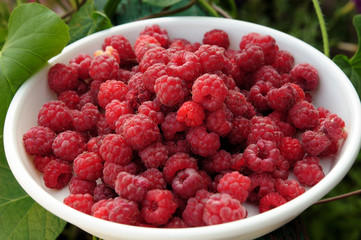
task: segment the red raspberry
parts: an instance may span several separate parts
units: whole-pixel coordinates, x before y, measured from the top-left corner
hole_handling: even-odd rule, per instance
[[[191,52],[195,52],[199,48],[201,44],[198,42],[191,43],[191,42],[183,38],[176,38],[171,41],[167,50],[172,53],[175,52],[182,50],[190,51]]]
[[[234,115],[235,116],[243,116],[247,111],[247,107],[245,104],[247,100],[245,96],[240,92],[235,90],[229,90],[225,103],[227,107]]]
[[[94,128],[98,122],[100,115],[100,113],[97,107],[91,103],[86,103],[81,109],[81,111],[76,110],[72,110],[73,121],[72,122],[74,129],[78,131],[85,131],[90,130]]]
[[[252,125],[250,120],[246,118],[241,116],[238,116],[233,119],[232,124],[233,127],[227,136],[228,141],[232,144],[235,145],[237,144],[244,145],[246,144],[248,137],[249,134],[251,130],[251,125]]]
[[[121,81],[113,80],[107,80],[100,85],[100,88],[98,94],[98,104],[103,108],[114,99],[118,99],[119,101],[123,101],[126,99],[125,96],[128,91],[128,88],[126,84]]]
[[[281,205],[287,202],[285,198],[279,194],[275,192],[272,192],[265,195],[265,196],[260,199],[259,208],[259,212],[262,213],[268,211]]]
[[[102,162],[103,162],[102,158],[97,154],[92,152],[85,152],[81,154],[80,154],[74,159],[73,168],[75,173],[79,179],[90,181],[94,181],[98,179],[98,178],[102,176],[103,166]]]
[[[139,175],[147,179],[150,183],[149,191],[151,189],[166,189],[167,185],[163,174],[159,169],[155,168],[150,168],[140,174]]]
[[[156,63],[151,66],[150,65],[144,73],[143,83],[145,88],[146,89],[152,93],[154,93],[154,88],[155,82],[157,78],[167,74],[167,65],[166,65],[162,63]]]
[[[224,82],[226,86],[229,90],[236,90],[238,91],[238,88],[236,89],[236,83],[232,76],[230,75],[225,74],[220,71],[216,71],[215,73],[214,71],[214,74],[220,77]]]
[[[266,116],[272,119],[282,132],[285,137],[287,136],[291,137],[295,135],[297,130],[296,129],[293,125],[294,124],[289,123],[287,118],[288,116],[287,112],[284,112],[274,111],[269,114]]]
[[[90,78],[89,73],[89,67],[91,63],[92,59],[88,54],[84,54],[82,53],[80,54],[79,54],[74,58],[69,61],[69,64],[75,65],[77,68],[78,77],[84,80],[88,79]]]
[[[324,133],[329,138],[334,141],[338,141],[347,137],[347,132],[344,127],[345,127],[345,122],[336,114],[330,114],[325,117],[326,118],[320,119],[320,123],[318,127],[314,130]]]
[[[220,179],[218,185],[217,184],[217,189],[219,193],[226,193],[233,197],[237,199],[242,203],[246,201],[248,197],[251,181],[249,177],[243,175],[237,171],[232,171],[234,172],[227,173]]]
[[[294,58],[291,53],[285,50],[279,50],[276,55],[273,63],[272,64],[273,67],[281,74],[285,73],[289,73],[292,69],[294,62]]]
[[[55,159],[56,158],[52,155],[48,156],[39,155],[35,155],[33,159],[33,162],[36,168],[39,172],[44,173],[44,170],[47,164],[51,161]]]
[[[129,80],[128,85],[128,89],[129,89],[126,95],[126,100],[131,107],[135,109],[137,108],[145,101],[151,100],[153,96],[153,92],[151,92],[145,88],[144,83],[143,83],[145,78],[144,74],[139,72],[139,73],[134,74]]]
[[[141,31],[139,35],[149,35],[155,38],[164,48],[168,47],[169,41],[168,33],[166,29],[163,28],[156,24],[154,24],[150,26],[147,26]]]
[[[169,55],[167,51],[167,50],[162,47],[155,47],[146,51],[143,56],[142,59],[139,64],[140,69],[143,73],[151,66],[157,63],[168,64],[169,60]]]
[[[205,119],[205,115],[203,107],[199,104],[195,102],[191,101],[186,101],[188,102],[184,102],[177,112],[177,121],[182,122],[184,122],[186,126],[193,127],[194,127],[198,126],[202,124],[204,119]]]
[[[283,138],[283,134],[282,132],[272,119],[268,117],[256,116],[252,118],[251,123],[251,128],[248,136],[247,143],[250,144],[254,144],[258,142],[258,140],[262,139],[271,141],[275,142],[277,147],[279,146]]]
[[[49,127],[52,131],[57,132],[61,132],[65,130],[67,130],[71,128],[72,121],[72,117],[69,110],[64,103],[58,100],[52,100],[42,105],[42,106],[38,113],[38,123],[40,126]]]
[[[237,199],[233,198],[229,195],[224,193],[217,193],[210,196],[206,202],[204,209],[203,217],[203,221],[208,225],[214,225],[239,220],[247,217],[247,210],[241,204]]]
[[[116,180],[115,181],[115,192],[120,196],[129,200],[133,201],[138,202],[142,201],[151,184],[150,183],[147,179],[138,175],[133,175],[129,173],[125,172],[120,172],[117,176]]]
[[[138,113],[143,114],[150,118],[151,119],[157,124],[161,124],[163,123],[165,118],[164,113],[160,110],[161,108],[161,104],[159,101],[155,100],[153,101],[146,101],[141,104],[138,108]]]
[[[251,88],[249,94],[249,100],[253,105],[259,112],[263,112],[268,110],[270,109],[269,102],[267,96],[269,91],[270,91],[274,88],[272,84],[269,82],[261,81],[257,81]]]
[[[291,166],[293,166],[295,162],[296,162],[302,159],[305,153],[302,147],[301,142],[297,139],[290,137],[284,137],[282,140],[280,147],[281,154],[287,159]]]
[[[44,173],[43,177],[44,183],[47,188],[56,189],[61,189],[67,185],[70,181],[73,175],[72,171],[72,167],[69,162],[58,160],[60,159],[56,159],[52,160],[46,165],[44,169]]]
[[[141,215],[144,220],[148,223],[156,225],[161,225],[166,224],[173,215],[177,208],[177,204],[174,202],[172,193],[168,190],[152,189],[154,190],[149,190],[146,194],[142,203]]]
[[[127,38],[122,35],[111,35],[113,36],[106,37],[102,46],[102,49],[105,50],[107,46],[111,46],[118,52],[119,58],[121,63],[126,60],[135,58],[135,54],[131,45]]]
[[[295,66],[294,66],[290,73],[291,75],[291,81],[294,83],[298,84],[303,90],[307,91],[311,91],[317,88],[319,83],[319,78],[317,69],[311,65],[307,63],[302,63]]]
[[[218,76],[214,74],[204,74],[196,79],[192,87],[192,97],[193,101],[201,104],[205,109],[210,111],[214,111],[222,106],[224,101],[225,101],[228,94],[228,90],[223,80]]]
[[[142,58],[146,51],[152,48],[159,47],[161,47],[161,45],[156,38],[153,37],[149,35],[140,35],[136,40],[134,46],[135,53],[138,63],[141,62]]]
[[[156,79],[155,83],[154,90],[157,95],[157,99],[164,105],[170,107],[182,102],[183,102],[184,98],[186,94],[184,90],[184,82],[179,78],[166,75],[164,75]]]
[[[108,199],[117,197],[117,195],[114,190],[114,189],[103,183],[102,184],[98,184],[94,189],[93,192],[93,196],[94,202],[97,202],[104,199]]]
[[[258,46],[254,45],[249,45],[244,49],[242,50],[234,56],[234,60],[236,64],[242,71],[247,72],[253,72],[260,68],[264,63],[264,54],[262,48]]]
[[[302,160],[298,161],[295,163],[293,172],[301,184],[308,186],[313,186],[323,179],[325,175],[324,174],[322,168],[319,164],[319,158],[317,157],[306,157]]]
[[[105,115],[106,121],[112,129],[115,129],[115,125],[117,121],[119,118],[120,117],[124,115],[133,113],[133,111],[132,109],[126,101],[120,101],[116,99],[113,99],[105,108]]]
[[[268,103],[271,108],[278,111],[284,112],[289,110],[297,101],[301,100],[298,95],[298,91],[294,88],[294,84],[288,83],[286,83],[279,88],[271,89],[267,94]]]
[[[178,217],[174,216],[176,217],[172,217],[168,222],[168,223],[163,226],[165,228],[188,228],[189,226],[182,218]]]
[[[224,171],[230,170],[231,166],[232,157],[230,153],[224,150],[219,150],[219,151],[209,157],[203,161],[203,168],[209,173],[220,173]]]
[[[324,134],[325,133],[308,130],[303,133],[301,139],[302,146],[305,152],[311,156],[317,156],[324,151],[331,145],[331,140]]]
[[[245,159],[243,157],[243,153],[235,153],[237,154],[232,154],[231,165],[231,169],[234,170],[242,172],[243,168],[244,170],[245,164]]]
[[[205,226],[203,219],[204,208],[205,204],[208,199],[212,194],[206,190],[202,189],[198,190],[195,196],[188,199],[186,207],[182,214],[182,217],[186,223],[190,226],[195,226],[193,227],[201,226]]]
[[[282,86],[283,83],[282,83],[280,74],[271,66],[269,65],[265,65],[261,67],[258,70],[252,74],[252,78],[253,77],[255,82],[263,81],[268,82],[270,82],[273,86],[277,88]]]
[[[183,122],[181,122],[177,121],[177,114],[176,112],[172,112],[167,114],[164,121],[161,125],[161,129],[163,134],[163,137],[168,140],[173,139],[177,133],[179,133],[185,131],[187,127],[186,126]]]
[[[23,141],[26,152],[31,155],[39,154],[42,155],[46,155],[50,153],[52,153],[52,145],[54,140],[56,136],[56,133],[51,130],[50,128],[41,126],[37,126],[29,129],[23,136]]]
[[[174,153],[182,152],[190,154],[191,152],[191,148],[189,144],[186,140],[182,139],[181,139],[177,141],[165,141],[164,144],[167,148],[170,156],[176,154]]]
[[[63,160],[65,160],[71,162],[80,154],[84,151],[86,150],[86,142],[82,135],[81,135],[77,132],[68,130],[58,134],[53,143],[52,146],[53,151],[55,155],[56,156]]]
[[[251,185],[249,191],[249,195],[248,200],[253,203],[258,203],[260,199],[268,193],[270,192],[274,192],[275,190],[275,180],[272,176],[271,174],[267,173],[263,172],[265,173],[254,173],[249,176],[251,180]]]
[[[197,160],[186,153],[185,153],[180,152],[173,155],[166,161],[164,166],[163,171],[164,176],[167,183],[172,183],[173,180],[175,176],[178,171],[183,170],[187,168],[193,168],[197,170],[198,170]]]
[[[119,65],[117,61],[114,57],[106,55],[101,55],[94,57],[89,68],[89,73],[91,77],[95,80],[105,81],[108,80],[113,79],[114,76],[117,72],[119,68]]]
[[[100,147],[99,152],[101,156],[105,161],[114,163],[120,165],[127,165],[132,160],[133,156],[132,148],[126,143],[126,141],[123,136],[116,134],[110,134],[105,136]]]
[[[224,105],[223,108],[220,108],[213,112],[208,112],[206,117],[205,124],[208,131],[217,133],[220,137],[225,137],[232,129],[232,125],[233,115],[231,111]]]
[[[232,65],[230,61],[227,56],[227,54],[224,48],[215,45],[211,45],[206,44],[202,45],[201,45],[197,51],[195,51],[195,56],[199,57],[202,68],[202,72],[205,73],[210,73],[218,71],[220,71],[226,74],[230,74],[230,73],[232,69]]]
[[[186,138],[190,145],[193,153],[204,157],[214,155],[220,147],[220,136],[213,132],[208,133],[206,128],[203,126],[199,126],[197,127],[191,128],[187,134]]]
[[[69,91],[65,91],[59,94],[58,99],[59,100],[65,103],[66,106],[70,109],[75,109],[79,103],[80,102],[80,98],[77,92],[73,90],[67,90]]]
[[[206,187],[203,181],[203,177],[198,173],[198,171],[193,168],[186,168],[186,169],[178,171],[176,175],[172,181],[172,188],[175,194],[180,197],[184,199],[187,199],[194,196],[199,189],[203,189]]]
[[[220,29],[214,29],[205,33],[202,42],[203,40],[203,44],[216,45],[225,49],[228,49],[230,44],[228,34],[224,31]]]
[[[289,118],[291,123],[297,128],[303,130],[316,128],[319,124],[319,117],[318,112],[312,104],[304,100],[303,100],[294,104],[294,105],[289,111]]]
[[[94,202],[92,195],[88,193],[84,194],[71,194],[64,198],[63,203],[77,210],[90,215],[92,206],[93,206]]]
[[[125,115],[121,115],[115,123],[115,132],[118,134],[122,135],[123,133],[123,128],[125,121],[135,116],[135,114],[123,114]]]
[[[104,162],[103,175],[103,181],[109,186],[114,189],[115,187],[115,181],[119,173],[124,171],[134,175],[138,173],[139,171],[139,167],[133,162],[130,163],[126,165],[120,165],[110,162],[106,161]]]
[[[123,127],[123,135],[127,143],[135,150],[140,150],[153,143],[159,140],[160,136],[160,131],[157,124],[145,115],[141,114],[137,114],[132,117],[126,120],[125,121]]]
[[[61,63],[57,63],[50,68],[48,74],[48,84],[51,90],[58,94],[59,94],[65,91],[72,90],[76,88],[78,83],[78,77],[77,68],[73,65],[66,65]]]
[[[99,117],[98,121],[96,125],[96,132],[99,136],[104,135],[106,135],[114,132],[114,131],[110,126],[106,120],[106,118],[104,114],[102,112]]]
[[[99,154],[99,150],[101,145],[104,138],[103,134],[95,137],[91,137],[88,141],[86,145],[87,145],[86,151],[87,150],[89,152],[93,152]]]
[[[278,193],[279,193],[288,201],[289,201],[297,197],[305,192],[305,188],[301,186],[300,185],[298,181],[293,179],[281,180],[283,179],[278,179],[277,178],[275,187]]]
[[[167,73],[172,76],[181,78],[181,79],[187,83],[191,83],[200,75],[202,70],[201,67],[200,60],[194,53],[187,51],[177,51],[170,56],[170,60],[167,66]]]
[[[98,94],[100,89],[100,85],[105,81],[107,80],[93,80],[90,85],[90,91],[92,100],[91,98],[91,102],[98,106]]]
[[[93,192],[96,186],[96,182],[94,181],[89,181],[81,179],[77,177],[74,177],[70,180],[69,185],[69,190],[70,194],[85,194],[87,193],[93,195]]]
[[[139,151],[139,155],[142,161],[146,168],[159,168],[163,167],[165,163],[168,159],[168,151],[166,147],[162,143],[158,142],[157,142],[150,145]]]

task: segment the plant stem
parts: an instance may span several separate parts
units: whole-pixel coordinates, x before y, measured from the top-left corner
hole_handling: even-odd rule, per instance
[[[219,16],[216,10],[211,6],[207,0],[198,0],[198,3],[209,13],[213,16],[215,17],[219,17]]]
[[[213,3],[210,5],[220,14],[224,17],[227,18],[232,19],[232,17],[224,10],[220,7]]]
[[[330,57],[329,46],[329,44],[327,32],[325,21],[322,13],[320,5],[318,0],[312,0],[312,2],[313,2],[316,14],[317,15],[320,26],[322,36],[323,40],[324,54],[328,57]]]
[[[314,205],[319,204],[325,203],[337,200],[346,198],[352,196],[357,195],[361,193],[361,189],[357,190],[356,190],[352,192],[347,193],[333,197],[328,198],[320,200],[319,201],[315,203],[316,204]]]

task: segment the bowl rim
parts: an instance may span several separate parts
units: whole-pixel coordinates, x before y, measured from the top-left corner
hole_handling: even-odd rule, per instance
[[[348,136],[347,141],[352,142],[352,152],[349,146],[338,160],[344,163],[341,168],[333,169],[318,184],[311,188],[304,194],[289,202],[272,210],[245,219],[213,226],[197,227],[180,229],[148,228],[133,226],[115,223],[96,218],[85,214],[65,205],[59,207],[59,201],[53,196],[46,192],[40,196],[37,193],[44,191],[34,180],[21,164],[21,159],[14,160],[14,156],[20,157],[15,147],[17,140],[14,133],[15,127],[12,120],[16,118],[19,110],[17,106],[27,88],[36,77],[38,73],[36,73],[23,84],[16,93],[8,109],[4,125],[4,133],[3,137],[5,153],[10,169],[21,186],[29,195],[33,199],[50,212],[67,221],[87,231],[91,231],[90,226],[96,226],[100,224],[102,228],[99,233],[107,233],[112,238],[116,238],[120,232],[126,236],[130,236],[135,239],[150,236],[155,239],[163,239],[173,233],[174,239],[197,238],[204,236],[210,237],[215,236],[233,237],[239,235],[240,229],[244,233],[252,234],[255,229],[259,231],[277,218],[285,223],[296,216],[328,193],[347,173],[352,166],[354,161],[348,159],[356,159],[358,153],[353,149],[360,149],[361,143],[361,128],[358,124],[351,126],[353,132]],[[275,35],[291,39],[303,47],[307,48],[316,56],[321,58],[328,65],[332,65],[337,67],[334,71],[341,79],[348,79],[345,74],[330,59],[313,47],[298,39],[285,33],[279,31],[265,26],[239,20],[197,16],[195,17],[166,17],[150,19],[127,23],[105,30],[95,33],[67,46],[59,55],[50,59],[48,65],[56,62],[59,57],[70,52],[80,44],[90,41],[99,37],[121,31],[126,28],[141,27],[152,24],[161,24],[174,21],[177,22],[182,21],[187,23],[191,23],[195,21],[210,22],[218,21],[221,24],[228,24],[231,22],[237,22],[237,24],[251,27],[254,32],[261,30],[266,31],[272,36]],[[361,109],[360,101],[357,94],[350,81],[345,81],[344,86],[352,94],[348,100],[354,106],[359,106],[353,114],[350,122],[361,122]],[[140,227],[143,231],[139,231]]]

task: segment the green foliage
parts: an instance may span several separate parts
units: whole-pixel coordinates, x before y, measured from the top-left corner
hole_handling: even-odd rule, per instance
[[[0,5],[0,49],[1,49],[5,42],[6,37],[7,35],[8,29],[7,25],[8,25],[9,14],[9,10],[7,5],[3,2],[1,2]]]
[[[169,7],[181,1],[182,0],[142,0],[143,3],[147,3],[155,6],[162,7]]]

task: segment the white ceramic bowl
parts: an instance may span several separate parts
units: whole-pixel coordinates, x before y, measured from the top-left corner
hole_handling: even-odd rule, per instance
[[[18,182],[33,199],[46,209],[61,218],[98,237],[108,239],[149,239],[159,240],[178,239],[183,240],[200,239],[252,239],[266,234],[280,227],[290,221],[326,194],[340,182],[350,169],[360,149],[361,137],[361,109],[359,99],[350,81],[338,67],[327,57],[311,46],[291,36],[273,29],[250,23],[234,20],[204,17],[169,17],[135,22],[119,26],[97,33],[73,43],[64,49],[62,53],[50,60],[49,64],[25,82],[18,91],[12,101],[7,114],[4,130],[4,138],[5,150],[9,165]],[[107,36],[115,34],[124,34],[132,43],[146,25],[158,24],[167,30],[171,38],[185,38],[191,41],[201,41],[204,33],[215,28],[224,29],[229,35],[231,43],[231,48],[238,49],[238,44],[242,36],[250,32],[256,32],[273,36],[281,49],[288,50],[294,55],[296,63],[307,62],[318,68],[320,79],[320,85],[314,96],[314,103],[318,106],[324,106],[344,119],[348,133],[348,137],[336,157],[328,161],[323,161],[323,167],[327,175],[322,181],[302,195],[291,201],[277,208],[261,214],[256,214],[256,210],[248,206],[249,217],[245,219],[215,226],[180,229],[163,229],[139,227],[119,224],[99,219],[82,213],[67,206],[62,203],[63,198],[68,195],[68,190],[55,191],[45,187],[41,175],[35,169],[31,160],[24,150],[22,139],[23,134],[37,123],[37,114],[42,104],[56,97],[47,86],[47,72],[50,66],[59,62],[67,63],[70,59],[80,53],[92,54],[94,50],[100,49],[103,39]]]

